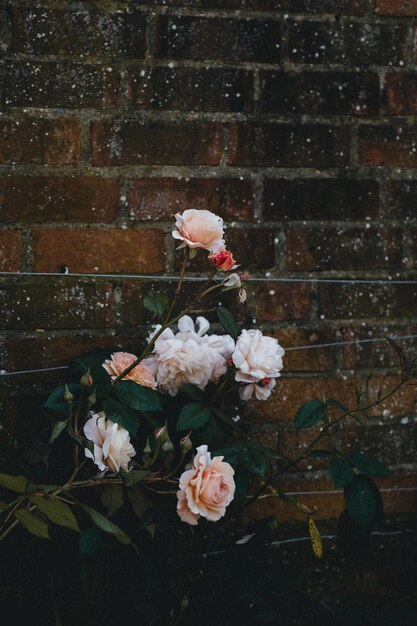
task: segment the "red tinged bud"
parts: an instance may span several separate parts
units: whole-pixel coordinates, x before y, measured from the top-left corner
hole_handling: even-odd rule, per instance
[[[213,254],[209,255],[209,258],[215,267],[219,270],[224,272],[232,270],[238,267],[232,253],[225,248],[221,248],[218,252]]]

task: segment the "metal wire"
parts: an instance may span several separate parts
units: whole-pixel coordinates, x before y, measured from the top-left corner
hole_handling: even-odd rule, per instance
[[[298,350],[303,350],[321,348],[335,347],[347,345],[353,345],[385,342],[387,338],[376,338],[374,339],[361,339],[342,342],[335,342],[293,347],[285,348],[286,352]],[[7,370],[0,370],[0,377],[20,375],[50,371],[63,370],[69,368],[68,364],[63,366],[52,367],[44,368],[32,369],[10,372],[5,371]],[[396,341],[412,339],[417,339],[417,334],[409,335],[390,337]]]
[[[340,284],[379,285],[417,285],[417,279],[349,279],[329,278],[277,277],[268,276],[264,277],[248,277],[243,282],[272,282],[295,283],[317,283]],[[178,275],[132,274],[93,273],[49,272],[7,272],[1,271],[0,277],[15,276],[25,277],[30,276],[44,277],[75,278],[100,278],[122,280],[120,279],[137,280],[155,280],[167,282],[180,280]],[[204,282],[208,278],[204,276],[185,276],[184,280],[191,282]]]

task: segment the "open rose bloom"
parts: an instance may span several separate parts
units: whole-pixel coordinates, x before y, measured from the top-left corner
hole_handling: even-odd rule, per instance
[[[181,241],[184,245],[190,248],[202,248],[207,250],[212,254],[217,252],[224,247],[224,241],[223,220],[212,212],[205,210],[188,209],[181,214],[176,214],[176,230],[172,231],[172,236],[176,239]]]
[[[105,360],[103,367],[112,378],[113,381],[116,378],[138,358],[134,355],[126,352],[116,352],[111,355],[111,359]],[[124,380],[131,380],[145,387],[156,388],[157,384],[155,379],[151,371],[144,361],[142,361],[126,375],[124,376]]]
[[[285,352],[275,338],[264,336],[260,330],[252,329],[248,331],[244,329],[237,340],[235,349],[232,355],[232,361],[236,368],[235,381],[246,384],[240,388],[240,396],[244,401],[249,399],[255,394],[256,399],[263,400],[268,399],[276,383],[275,379],[280,376],[280,372],[283,367],[282,358]]]
[[[101,471],[111,470],[113,472],[117,472],[121,469],[127,471],[129,462],[137,453],[130,442],[130,436],[127,430],[107,419],[105,413],[102,411],[96,414],[91,414],[91,418],[84,425],[84,434],[94,445],[94,455],[87,447],[85,450],[85,456],[93,460]]]
[[[235,490],[234,471],[230,464],[224,461],[222,456],[212,458],[206,444],[197,448],[197,453],[193,462],[194,468],[186,471],[181,475],[179,485],[177,511],[181,520],[191,525],[197,525],[198,521],[201,516],[212,522],[217,521],[225,515],[226,508],[233,499]]]

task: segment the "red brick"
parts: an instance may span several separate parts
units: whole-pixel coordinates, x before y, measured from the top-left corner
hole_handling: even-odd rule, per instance
[[[385,425],[377,425],[367,424],[363,426],[352,422],[343,424],[340,429],[340,451],[346,455],[350,453],[359,451],[374,457],[385,463],[392,469],[414,463],[417,455],[417,426],[415,422],[410,420],[410,423],[393,423],[392,418],[388,418]]]
[[[388,113],[397,115],[399,114],[406,115],[411,115],[417,113],[417,77],[413,74],[388,74],[386,77],[386,84],[388,103]]]
[[[254,311],[254,315],[258,320],[269,321],[296,320],[309,319],[311,315],[311,289],[308,284],[298,283],[271,282],[254,287],[248,282],[246,288],[253,304]]]
[[[286,493],[296,494],[297,500],[311,510],[317,510],[314,518],[320,520],[333,519],[338,519],[345,507],[343,491],[334,489],[330,479],[304,479],[296,477],[292,479],[286,478],[277,482],[277,486]],[[294,521],[302,521],[307,522],[307,515],[301,511],[293,504],[283,501],[280,497],[272,496],[261,499],[246,509],[245,514],[247,519],[253,521],[267,517],[272,515],[279,523]]]
[[[380,15],[413,16],[417,16],[417,0],[376,0],[376,13]]]
[[[2,230],[0,233],[0,271],[5,272],[13,272],[21,270],[22,239],[20,231],[16,230]]]
[[[252,401],[247,406],[247,419],[262,422],[278,422],[293,421],[298,408],[304,403],[315,398],[333,398],[340,401],[349,408],[356,408],[356,389],[361,388],[361,381],[356,377],[348,377],[332,376],[326,377],[321,376],[317,377],[284,377],[278,380],[275,388],[268,402]]]
[[[173,223],[175,214],[190,208],[210,210],[227,220],[249,220],[253,218],[253,191],[251,181],[238,179],[212,179],[190,178],[183,179],[173,178],[143,178],[129,180],[127,196],[129,207],[129,214],[134,219],[143,221],[152,220],[164,220]]]
[[[381,165],[391,167],[417,167],[416,128],[407,126],[403,127],[379,126],[367,126],[359,128],[359,163],[362,165]]]
[[[292,348],[304,346],[312,346],[316,344],[328,343],[332,343],[336,342],[336,336],[334,331],[328,330],[310,330],[290,327],[281,329],[276,331],[267,331],[268,335],[275,336],[286,350],[284,360],[285,372],[311,372],[330,371],[334,369],[336,365],[336,360],[337,347],[329,347],[320,349],[292,350]]]
[[[113,289],[111,285],[104,283],[76,283],[65,277],[56,282],[49,280],[41,282],[26,284],[14,284],[0,288],[0,304],[4,313],[0,322],[1,328],[15,330],[30,329],[40,329],[105,328],[113,326],[115,322],[113,307]]]
[[[248,122],[240,124],[235,123],[230,126],[229,149],[229,162],[233,165],[253,166],[304,167],[311,167],[340,166],[348,163],[349,157],[349,132],[347,128],[318,125],[293,125],[269,122],[260,124]]]
[[[117,106],[120,85],[117,68],[113,66],[60,62],[43,61],[39,62],[15,61],[6,63],[5,76],[5,102],[6,108],[16,107],[67,108],[71,109],[88,108],[109,108]]]
[[[343,341],[349,341],[373,339],[381,338],[381,342],[359,344],[355,343],[343,346],[344,362],[344,367],[347,369],[364,368],[375,369],[387,367],[392,367],[399,368],[399,361],[397,356],[384,337],[391,337],[412,335],[417,334],[417,327],[409,326],[404,327],[380,326],[373,325],[372,329],[354,328],[348,328],[344,329],[343,336]],[[416,341],[410,338],[409,340],[398,340],[397,342],[403,349],[405,353],[411,355]]]
[[[146,19],[144,15],[133,11],[101,11],[72,8],[68,10],[59,10],[31,7],[28,11],[21,7],[13,7],[11,12],[12,18],[12,33],[11,52],[41,55],[71,55],[143,58],[145,53],[145,37]]]
[[[131,273],[162,272],[164,268],[164,236],[163,231],[155,229],[130,230],[114,229],[99,230],[93,229],[44,229],[33,232],[35,259],[34,267],[36,271],[45,272],[56,272],[65,264],[71,272],[112,273]]]
[[[261,97],[260,108],[263,113],[276,113],[287,114],[287,112],[312,115],[377,115],[379,108],[379,79],[376,74],[364,73],[308,71],[302,72],[269,71],[261,73]]]
[[[386,201],[385,210],[386,216],[390,219],[397,219],[406,221],[414,220],[416,213],[415,208],[417,205],[417,182],[412,180],[393,180],[388,182],[388,185],[386,193]]]
[[[364,15],[366,10],[366,0],[246,0],[246,8],[259,11],[286,10],[287,11],[313,13],[333,13],[345,15]]]
[[[379,185],[377,181],[364,179],[359,180],[326,178],[320,179],[298,179],[291,180],[280,178],[265,178],[264,183],[263,201],[264,205],[264,217],[268,220],[284,221],[295,220],[329,221],[334,220],[359,220],[376,218],[379,213]]]
[[[417,410],[417,388],[415,385],[407,384],[382,404],[370,410],[369,414],[374,416],[397,417],[405,415],[410,417],[416,414]],[[399,382],[399,377],[393,376],[371,376],[368,382],[367,391],[367,402],[372,403],[391,391]]]
[[[159,17],[160,40],[157,56],[164,58],[206,60],[265,62],[279,62],[281,46],[281,29],[279,21],[275,20],[243,19],[228,18],[183,16],[172,16],[168,15]]]
[[[185,122],[181,123],[169,122],[103,121],[92,123],[92,148],[94,165],[158,165],[219,165],[223,152],[223,132],[222,125],[217,123],[207,123]]]
[[[9,164],[17,163],[50,164],[62,165],[76,163],[80,157],[80,144],[81,126],[78,120],[61,118],[56,120],[48,119],[37,119],[23,118],[19,120],[6,120],[0,121],[0,163]]]
[[[305,452],[319,432],[319,428],[315,427],[307,430],[303,430],[298,432],[294,430],[283,430],[279,432],[279,447],[278,452],[288,459],[294,461],[299,456]],[[298,468],[300,470],[310,470],[327,469],[329,462],[329,458],[309,458],[297,463],[297,467],[291,465],[287,472],[296,472]],[[324,437],[316,447],[331,452],[334,444],[332,433],[328,436]]]
[[[48,222],[81,222],[85,223],[104,222],[111,222],[116,219],[118,206],[118,183],[116,179],[112,179],[88,177],[51,177],[13,176],[11,177],[0,177],[0,221],[5,222],[43,223]]]
[[[133,106],[142,109],[193,111],[253,112],[254,85],[253,73],[244,70],[225,68],[183,68],[157,67],[145,73],[142,67],[135,68],[129,67],[128,72],[128,84],[129,98]]]
[[[323,318],[332,319],[354,319],[381,318],[385,320],[389,318],[414,319],[417,302],[417,289],[410,285],[379,285],[321,284],[318,288],[318,312]]]
[[[286,269],[291,270],[311,270],[315,271],[336,270],[356,270],[390,268],[400,268],[402,264],[402,231],[398,229],[382,229],[370,228],[328,229],[292,229],[286,232]]]

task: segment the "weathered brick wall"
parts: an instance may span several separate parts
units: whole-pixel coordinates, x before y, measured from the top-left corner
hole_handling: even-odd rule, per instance
[[[59,272],[64,265],[74,272],[175,274],[174,243],[170,235],[174,212],[192,207],[210,209],[226,218],[230,246],[245,269],[270,281],[249,284],[247,317],[276,335],[285,347],[318,343],[417,333],[417,287],[273,282],[274,277],[404,278],[416,276],[417,254],[416,202],[417,130],[413,117],[417,110],[417,0],[175,0],[68,2],[61,0],[0,2],[1,103],[0,136],[0,271]],[[139,302],[149,283],[123,279],[4,277],[0,279],[1,364],[10,371],[59,365],[94,347],[121,345],[134,352],[149,318]],[[297,437],[290,424],[297,407],[305,400],[326,394],[354,406],[358,389],[373,399],[395,379],[395,357],[382,343],[288,352],[286,374],[271,402],[252,405],[247,417],[256,436],[289,452],[306,443],[306,434]],[[384,408],[369,415],[368,429],[352,424],[334,434],[334,442],[344,451],[356,443],[393,465],[399,474],[381,484],[384,488],[413,487],[416,456],[416,392],[409,386]],[[56,372],[15,377],[0,383],[5,439],[24,435],[49,386],[64,376]],[[285,486],[290,490],[326,490],[329,486],[319,464],[300,474],[289,472]],[[415,491],[385,492],[388,512],[411,511],[416,503]],[[306,503],[320,506],[319,518],[337,516],[343,503],[325,494],[306,497]],[[262,500],[263,511],[275,510],[282,521],[295,514],[276,500]]]

